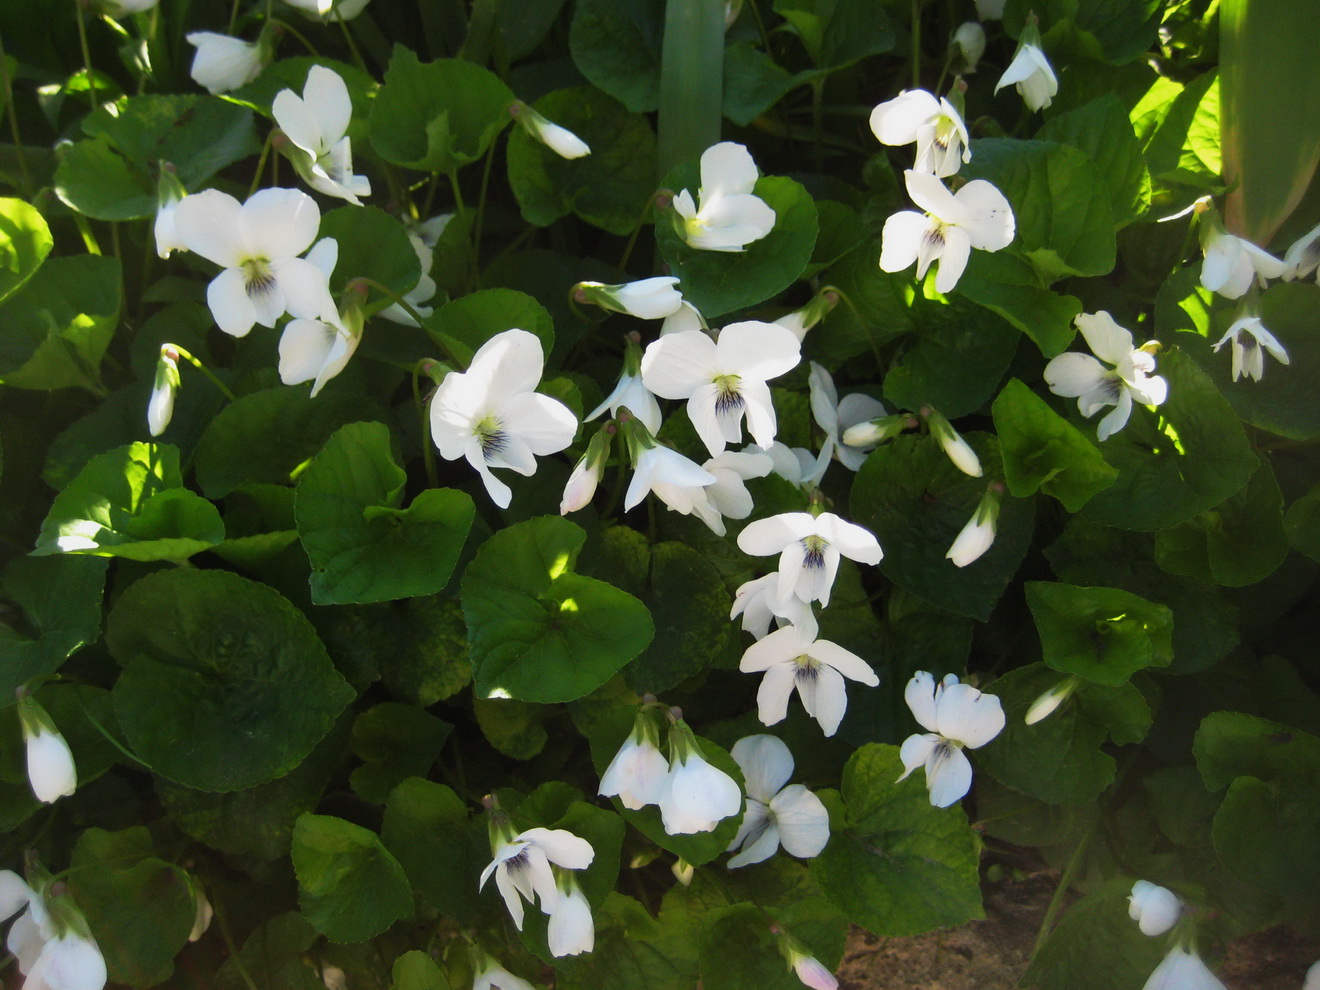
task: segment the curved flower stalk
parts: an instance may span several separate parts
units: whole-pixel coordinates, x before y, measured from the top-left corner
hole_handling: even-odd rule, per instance
[[[764,449],[774,441],[777,424],[768,381],[792,370],[800,361],[800,344],[791,332],[782,327],[757,321],[744,321],[724,327],[715,341],[702,331],[689,331],[665,335],[647,346],[641,362],[642,380],[649,391],[662,398],[687,401],[687,412],[695,429],[713,457],[723,451],[727,444],[741,441],[744,414],[749,434]]]
[[[1264,375],[1264,351],[1268,352],[1283,365],[1291,363],[1287,351],[1274,335],[1264,326],[1259,316],[1245,315],[1235,320],[1212,348],[1217,352],[1227,343],[1231,342],[1232,378],[1235,382],[1243,376],[1259,382]]]
[[[598,794],[605,796],[617,796],[625,808],[638,811],[645,806],[659,803],[669,770],[669,761],[659,749],[659,735],[654,716],[644,705],[636,715],[632,732],[614,756],[601,778]]]
[[[314,382],[309,397],[315,397],[326,383],[345,368],[361,342],[364,320],[360,303],[361,295],[350,290],[348,304],[330,321],[319,319],[293,319],[286,325],[279,343],[279,373],[283,384],[293,385],[308,381]],[[338,244],[334,238],[324,238],[309,251],[307,257],[323,274],[327,282],[337,262]]]
[[[738,832],[726,851],[742,850],[728,861],[730,869],[761,862],[773,856],[781,845],[788,854],[800,858],[813,858],[822,851],[830,837],[828,812],[818,797],[802,785],[785,786],[793,771],[794,760],[786,744],[775,736],[763,734],[743,737],[732,748],[731,755],[742,771],[746,782],[746,801],[743,819]]]
[[[679,220],[675,224],[679,234],[688,245],[696,249],[726,252],[742,252],[748,244],[764,238],[771,232],[776,221],[775,211],[752,192],[760,175],[752,158],[744,146],[729,141],[710,146],[699,159],[701,180],[696,204],[688,190],[681,190],[673,199],[673,208]]]
[[[466,459],[479,474],[492,501],[500,508],[508,508],[513,491],[493,475],[491,468],[507,468],[527,477],[536,473],[536,458],[561,451],[572,442],[579,423],[568,408],[553,398],[536,393],[545,359],[540,339],[525,330],[511,329],[493,336],[476,351],[466,372],[450,372],[438,387],[430,405],[431,437],[445,460]]]
[[[713,831],[724,818],[740,814],[743,806],[743,792],[734,779],[705,760],[690,728],[680,718],[669,728],[670,763],[658,804],[664,829],[671,835]]]
[[[1228,299],[1237,299],[1245,295],[1254,283],[1263,287],[1268,279],[1286,277],[1290,270],[1289,262],[1275,257],[1246,239],[1228,233],[1213,206],[1199,212],[1199,234],[1204,257],[1200,280],[1203,287]]]
[[[937,807],[946,807],[960,800],[971,788],[972,766],[963,751],[964,747],[974,749],[992,741],[1005,726],[1005,717],[999,699],[960,682],[956,675],[949,673],[939,685],[928,671],[917,671],[905,689],[905,699],[917,722],[930,732],[909,736],[900,747],[900,757],[905,769],[899,780],[906,779],[916,768],[924,766],[931,804]]]
[[[324,271],[313,261],[299,256],[314,242],[320,226],[320,211],[313,199],[297,189],[271,188],[258,191],[243,204],[225,193],[211,188],[188,196],[176,205],[175,230],[184,246],[225,269],[208,285],[207,301],[220,330],[237,337],[245,336],[255,324],[271,327],[286,312],[299,319],[319,319],[332,323],[337,314]]]
[[[1084,418],[1089,418],[1102,408],[1111,405],[1115,408],[1101,419],[1097,427],[1097,440],[1103,441],[1123,428],[1129,419],[1134,399],[1144,405],[1161,405],[1167,397],[1167,382],[1161,377],[1151,374],[1155,368],[1155,360],[1148,348],[1155,346],[1153,342],[1134,349],[1132,334],[1117,324],[1106,311],[1079,314],[1074,321],[1096,357],[1076,352],[1066,352],[1055,357],[1045,366],[1044,377],[1051,391],[1060,396],[1078,399],[1078,410]]]
[[[1040,47],[1040,34],[1033,20],[1020,33],[1018,47],[1013,60],[996,85],[994,93],[1008,85],[1014,85],[1030,110],[1037,111],[1049,107],[1058,91],[1057,78],[1046,56]]]
[[[946,554],[946,559],[950,560],[959,568],[965,567],[976,561],[990,549],[996,536],[996,528],[1000,507],[1000,491],[993,484],[985,493],[972,517],[960,532]]]
[[[524,917],[523,900],[533,904],[539,896],[541,910],[551,916],[559,905],[560,893],[552,866],[567,870],[582,870],[590,865],[594,857],[594,851],[590,843],[566,830],[537,827],[505,838],[499,842],[492,839],[493,859],[484,869],[478,882],[481,890],[493,874],[496,885],[517,928],[522,931]]]
[[[352,117],[352,106],[347,87],[342,78],[330,69],[315,64],[309,71],[301,97],[289,89],[280,90],[272,102],[272,114],[277,124],[294,148],[283,148],[304,181],[316,191],[361,206],[360,198],[371,194],[371,186],[368,177],[353,174],[351,142],[346,133]]]
[[[434,298],[437,286],[431,274],[434,262],[433,245],[428,245],[417,229],[409,229],[406,234],[419,262],[420,275],[416,285],[402,296],[402,300],[418,315],[425,319],[435,311],[428,303]],[[401,325],[415,327],[419,325],[416,318],[398,302],[393,302],[376,315]],[[454,214],[449,214],[441,217],[446,223]]]
[[[810,605],[794,594],[782,599],[778,596],[779,574],[771,573],[744,583],[736,591],[733,605],[730,612],[730,619],[742,617],[741,627],[759,640],[767,635],[771,621],[775,620],[778,625],[790,624],[805,630],[814,638],[818,626]]]
[[[832,377],[826,369],[815,362],[811,362],[809,380],[810,403],[814,419],[826,435],[812,481],[818,485],[832,456],[851,471],[857,472],[879,441],[865,443],[854,446],[847,441],[847,430],[860,423],[873,421],[887,414],[881,402],[863,393],[851,393],[840,401]]]
[[[191,78],[213,95],[232,91],[252,82],[272,60],[273,52],[265,32],[259,41],[254,43],[226,35],[212,32],[194,32],[187,34],[185,40],[196,49],[190,72]]]
[[[607,423],[599,429],[588,444],[587,451],[575,466],[566,484],[560,506],[561,515],[579,510],[589,504],[604,474],[610,455],[615,428],[613,423]]]
[[[822,607],[827,606],[841,555],[868,565],[878,564],[883,554],[876,538],[867,530],[826,511],[817,517],[806,512],[780,514],[752,522],[741,531],[737,540],[740,550],[754,556],[780,555],[778,571],[778,597],[781,601],[792,595],[804,602],[819,601]]]
[[[916,172],[946,177],[956,174],[962,163],[970,162],[969,136],[959,111],[945,98],[937,98],[925,90],[911,90],[875,107],[870,116],[870,127],[877,140],[886,145],[899,146],[916,143],[916,158],[913,168]],[[984,35],[980,43],[984,49]]]
[[[571,160],[590,155],[589,145],[570,130],[552,122],[530,106],[521,101],[516,101],[509,109],[510,114],[531,137],[565,159]]]
[[[848,707],[845,678],[873,687],[879,684],[878,677],[868,664],[858,656],[830,641],[817,639],[815,630],[796,626],[787,626],[767,635],[753,644],[744,653],[738,669],[745,673],[765,672],[758,690],[758,718],[767,726],[776,724],[786,717],[789,698],[796,689],[808,715],[816,719],[826,737],[834,736]]]
[[[34,795],[43,803],[53,803],[61,797],[73,795],[77,788],[77,771],[69,746],[42,705],[34,699],[25,687],[17,691],[17,711],[26,747],[26,759],[28,779]]]
[[[1137,922],[1142,933],[1148,936],[1159,936],[1171,930],[1182,914],[1183,902],[1178,896],[1167,889],[1144,880],[1139,880],[1134,883],[1129,899],[1129,917]]]
[[[671,276],[658,276],[628,283],[611,285],[590,281],[579,282],[574,288],[573,295],[578,302],[595,304],[608,311],[617,312],[645,320],[664,319],[677,313],[685,301],[677,287],[679,280]]]
[[[176,396],[180,386],[180,378],[177,365],[179,353],[174,345],[166,343],[161,346],[159,359],[156,368],[153,387],[147,410],[147,418],[149,433],[154,437],[161,435],[168,426],[172,418]]]
[[[994,252],[1007,247],[1015,237],[1015,221],[1011,206],[1001,192],[987,180],[973,179],[955,193],[950,193],[937,176],[907,169],[905,179],[909,197],[925,212],[905,211],[890,216],[884,225],[879,266],[885,273],[902,271],[916,262],[916,278],[923,279],[932,262],[939,262],[935,284],[936,290],[945,295],[953,290],[966,267],[972,248]]]

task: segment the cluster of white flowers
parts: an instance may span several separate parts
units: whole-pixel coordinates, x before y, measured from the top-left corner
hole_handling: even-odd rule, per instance
[[[547,938],[551,953],[556,956],[574,955],[592,951],[594,944],[594,926],[589,905],[571,872],[587,869],[594,858],[594,850],[588,841],[564,829],[531,828],[513,835],[501,815],[501,824],[492,828],[492,860],[480,875],[479,890],[492,876],[517,929],[522,930],[524,919],[523,899],[532,904],[539,898],[541,910],[548,916]]]
[[[0,871],[0,922],[25,909],[9,929],[6,947],[17,960],[19,971],[25,975],[24,987],[30,990],[102,990],[107,980],[106,962],[83,917],[61,883],[52,883],[47,875],[37,879],[32,887],[11,870]]]
[[[941,293],[952,292],[966,267],[972,248],[994,252],[1009,246],[1015,235],[1015,222],[1011,206],[1001,192],[987,180],[973,180],[951,193],[942,180],[956,174],[963,163],[971,161],[968,132],[958,109],[946,98],[936,99],[932,94],[916,89],[877,106],[869,117],[872,131],[881,143],[898,146],[914,143],[918,146],[914,166],[903,174],[908,194],[923,212],[903,211],[890,216],[884,225],[879,267],[886,272],[900,272],[916,262],[916,278],[923,279],[932,263],[938,262],[935,287]]]

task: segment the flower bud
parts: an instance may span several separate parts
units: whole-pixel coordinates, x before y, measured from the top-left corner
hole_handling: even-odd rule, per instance
[[[959,470],[972,477],[982,477],[983,471],[978,456],[968,443],[963,439],[944,416],[930,407],[924,407],[921,411],[933,436],[937,439],[946,454]]]
[[[999,493],[992,488],[985,493],[974,514],[958,535],[946,555],[958,567],[965,567],[977,560],[992,547],[996,534],[996,526],[1000,505]]]
[[[18,713],[26,745],[27,768],[30,785],[35,796],[44,803],[52,803],[60,797],[72,795],[76,791],[77,783],[76,769],[70,748],[43,707],[24,690],[18,696]]]
[[[180,378],[177,365],[179,353],[173,344],[162,344],[156,370],[154,384],[148,406],[147,417],[149,432],[153,437],[160,436],[168,426],[172,418],[176,394],[180,386]]]
[[[550,121],[531,107],[521,101],[517,101],[510,108],[510,113],[530,136],[548,147],[562,158],[573,160],[590,154],[590,147],[576,135],[567,129]]]
[[[1033,725],[1051,715],[1076,689],[1078,682],[1076,677],[1070,677],[1044,692],[1031,704],[1024,718],[1025,724]]]
[[[586,452],[576,465],[566,485],[560,507],[561,515],[581,509],[590,502],[603,475],[610,453],[613,434],[608,423],[593,436]]]
[[[776,937],[780,951],[802,983],[813,990],[837,990],[838,982],[834,975],[797,939],[772,926],[772,931]]]
[[[843,443],[848,446],[861,447],[873,446],[896,436],[908,426],[908,416],[894,414],[856,424],[847,428],[843,433],[842,438]]]
[[[609,285],[588,281],[578,283],[574,291],[575,297],[581,302],[589,302],[610,311],[623,313],[641,319],[664,319],[678,312],[684,302],[681,294],[676,287],[679,281],[675,276],[659,276],[619,285]]]
[[[961,25],[954,33],[950,47],[961,62],[960,70],[961,74],[970,74],[974,72],[979,61],[985,50],[986,42],[984,29],[978,22],[970,21]]]
[[[175,216],[177,205],[187,194],[186,189],[178,178],[173,165],[167,162],[161,164],[158,180],[157,197],[158,202],[154,228],[154,235],[158,257],[168,259],[174,250],[187,250],[186,246],[178,236],[175,223]]]

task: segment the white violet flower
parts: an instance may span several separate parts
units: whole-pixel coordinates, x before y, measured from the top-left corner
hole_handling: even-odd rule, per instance
[[[26,760],[29,783],[36,798],[43,803],[53,803],[61,797],[74,794],[77,787],[77,773],[71,750],[44,707],[24,689],[20,689],[18,695],[18,715],[26,747]]]
[[[1000,506],[1000,495],[992,487],[983,496],[976,510],[955,539],[946,554],[946,558],[952,561],[959,568],[965,567],[976,561],[990,549],[995,539],[997,522]]]
[[[81,913],[67,894],[51,895],[63,885],[41,884],[34,890],[10,870],[0,873],[0,922],[13,914],[26,904],[26,910],[13,922],[5,945],[17,960],[19,969],[26,977],[23,985],[30,990],[102,990],[107,980],[107,970],[104,958]]]
[[[1246,239],[1227,233],[1214,210],[1202,214],[1200,230],[1204,257],[1200,280],[1203,287],[1228,299],[1237,299],[1246,294],[1254,282],[1262,286],[1269,279],[1285,276],[1290,267],[1288,263],[1275,257]]]
[[[670,728],[670,765],[658,803],[664,829],[670,835],[713,831],[722,819],[740,814],[743,807],[743,792],[733,778],[705,760],[689,727],[680,720]]]
[[[554,123],[522,101],[517,101],[508,108],[510,113],[528,135],[564,159],[571,160],[590,155],[590,148],[586,142],[565,127]]]
[[[481,969],[474,978],[473,990],[537,990],[532,984],[522,978],[511,973],[488,959],[488,965]]]
[[[1029,109],[1036,111],[1049,107],[1058,91],[1057,78],[1044,52],[1035,44],[1020,44],[1014,59],[997,83],[994,93],[1008,85],[1014,85]]]
[[[176,207],[175,224],[180,241],[190,250],[221,266],[224,270],[207,286],[207,302],[220,329],[233,336],[244,337],[255,323],[272,328],[285,311],[300,319],[321,319],[330,323],[338,317],[325,274],[313,261],[298,256],[312,245],[320,227],[320,211],[312,197],[296,189],[269,188],[258,191],[243,204],[225,193],[211,188],[188,196]]]
[[[739,534],[737,541],[740,550],[754,556],[780,555],[778,570],[778,598],[782,600],[793,594],[803,602],[820,601],[822,607],[827,606],[841,555],[867,565],[877,565],[883,554],[876,538],[867,530],[826,511],[817,516],[804,512],[780,514],[751,522]]]
[[[1045,719],[1060,707],[1075,691],[1079,682],[1076,676],[1065,679],[1059,683],[1043,692],[1030,705],[1024,717],[1024,724],[1033,725]]]
[[[638,456],[633,475],[624,498],[625,511],[631,510],[643,500],[652,491],[673,511],[683,514],[693,514],[706,500],[705,487],[715,484],[715,476],[678,452],[658,443],[646,449]]]
[[[547,943],[552,956],[560,957],[591,952],[594,948],[594,924],[589,903],[578,884],[571,874],[561,874],[559,897],[553,909],[549,914],[547,929]]]
[[[256,79],[271,59],[263,43],[250,43],[234,37],[212,32],[194,32],[186,35],[186,41],[196,49],[190,72],[192,79],[214,95],[237,89]]]
[[[537,827],[519,833],[501,844],[494,851],[494,857],[480,875],[479,889],[483,888],[493,873],[498,889],[517,928],[522,931],[524,912],[522,898],[531,903],[539,896],[542,912],[553,915],[560,895],[551,864],[567,870],[581,870],[589,866],[594,858],[594,850],[588,841],[566,830]]]
[[[1167,381],[1153,374],[1156,359],[1144,348],[1134,348],[1132,334],[1117,324],[1106,311],[1093,314],[1082,313],[1076,317],[1075,324],[1096,356],[1073,352],[1065,352],[1053,358],[1044,369],[1044,378],[1053,394],[1078,400],[1078,410],[1084,418],[1089,418],[1102,408],[1111,405],[1115,408],[1101,419],[1097,427],[1097,439],[1103,441],[1123,428],[1129,419],[1134,399],[1144,405],[1161,405],[1167,397]]]
[[[638,811],[645,806],[659,803],[669,769],[669,762],[658,747],[658,735],[653,720],[643,711],[637,715],[632,732],[614,756],[601,778],[598,794],[605,796],[617,796],[625,808]]]
[[[1320,225],[1318,225],[1293,243],[1286,251],[1283,259],[1286,266],[1282,278],[1287,281],[1308,277],[1320,267]]]
[[[293,385],[308,381],[314,382],[309,397],[315,397],[326,383],[344,369],[359,345],[363,330],[361,309],[352,304],[345,314],[336,313],[334,320],[310,319],[295,319],[286,324],[278,344],[279,361],[278,368],[281,380],[286,385]],[[305,257],[320,270],[328,282],[338,259],[338,242],[333,238],[322,238]]]
[[[1195,950],[1176,945],[1153,972],[1144,985],[1143,990],[1226,990],[1225,986],[1208,968]]]
[[[1177,895],[1165,888],[1144,880],[1136,880],[1129,896],[1129,917],[1137,922],[1142,933],[1152,937],[1161,935],[1171,930],[1181,915],[1183,903]]]
[[[923,90],[911,90],[875,107],[870,116],[870,127],[877,139],[884,145],[901,146],[916,142],[916,158],[913,168],[916,172],[946,177],[957,173],[961,164],[970,161],[969,136],[960,114],[946,98],[938,98]]]
[[[747,648],[738,667],[744,673],[765,672],[758,690],[758,718],[766,726],[776,724],[786,717],[789,698],[796,689],[808,715],[816,719],[826,737],[835,735],[848,706],[845,678],[873,687],[879,685],[878,677],[869,665],[858,656],[830,641],[817,639],[815,630],[789,625],[769,634]]]
[[[153,231],[158,257],[168,259],[174,250],[185,250],[186,246],[180,240],[177,233],[175,218],[177,205],[187,194],[186,189],[177,177],[173,166],[166,163],[161,163],[157,189],[157,211],[153,227]]]
[[[742,252],[748,244],[764,238],[771,232],[776,221],[775,211],[752,192],[760,175],[745,146],[730,142],[722,142],[707,149],[700,158],[701,181],[696,204],[688,190],[682,190],[674,197],[672,205],[682,224],[677,224],[680,235],[688,245],[696,249],[729,252]]]
[[[728,443],[740,442],[744,415],[750,435],[763,449],[774,442],[777,423],[768,381],[792,370],[800,362],[800,343],[791,332],[777,325],[748,320],[724,327],[715,342],[703,331],[687,331],[663,336],[648,346],[640,364],[644,384],[651,393],[666,399],[686,399],[689,418],[713,457],[723,451]]]
[[[444,460],[466,459],[478,472],[494,504],[507,509],[513,491],[491,473],[491,468],[507,468],[527,477],[536,473],[536,458],[566,449],[576,434],[578,423],[571,411],[559,401],[535,392],[545,363],[541,340],[527,331],[511,328],[492,337],[476,351],[466,372],[450,372],[436,390],[430,409],[431,436]]]
[[[973,74],[985,50],[986,44],[985,32],[981,24],[975,21],[969,21],[960,25],[954,33],[950,45],[960,56],[961,64],[960,69],[962,75]]]
[[[305,15],[312,19],[324,22],[338,20],[346,21],[358,16],[370,0],[283,0],[289,5],[298,9]]]
[[[368,177],[353,174],[351,142],[346,133],[352,117],[352,106],[347,86],[338,74],[323,66],[315,65],[309,70],[301,98],[291,89],[280,90],[272,102],[272,114],[276,123],[299,153],[290,154],[296,170],[312,188],[326,195],[347,200],[354,205],[361,205],[360,197],[371,195],[371,186]]]
[[[1263,324],[1258,316],[1242,316],[1234,322],[1214,346],[1216,353],[1231,340],[1232,377],[1235,382],[1242,376],[1258,381],[1262,379],[1264,371],[1264,354],[1266,350],[1282,364],[1288,365],[1290,360],[1286,349]]]
[[[688,302],[684,300],[675,312],[664,318],[659,332],[659,336],[691,330],[700,330],[704,331],[708,329],[706,322],[699,311]]]
[[[789,961],[798,979],[812,990],[838,990],[838,981],[831,971],[814,956],[805,951],[796,948],[789,951]]]
[[[924,766],[931,804],[937,807],[946,807],[960,800],[970,789],[973,769],[962,748],[978,748],[995,738],[1004,727],[1005,717],[998,697],[983,693],[970,685],[960,683],[957,675],[949,674],[938,685],[928,671],[917,671],[905,688],[905,699],[917,722],[930,732],[909,736],[900,747],[900,757],[905,769],[899,780],[903,780],[917,768]]]
[[[887,272],[899,272],[916,262],[916,278],[922,279],[932,263],[939,261],[935,284],[936,290],[945,295],[953,290],[966,267],[972,248],[994,252],[1007,247],[1015,237],[1015,219],[1010,204],[1000,191],[987,180],[971,180],[955,193],[950,193],[937,176],[906,169],[905,180],[910,197],[924,212],[904,211],[891,215],[884,224],[879,268]]]
[[[791,593],[785,600],[778,597],[779,577],[777,573],[771,573],[744,583],[736,590],[733,605],[730,612],[730,619],[742,617],[741,627],[759,640],[768,634],[772,619],[779,625],[787,623],[799,628],[808,629],[813,638],[818,627],[810,605]]]
[[[589,302],[609,311],[623,313],[643,320],[664,319],[677,313],[684,301],[681,293],[676,287],[679,281],[675,276],[658,276],[617,285],[611,285],[590,281],[579,282],[574,289],[574,296],[581,302]]]
[[[830,836],[828,811],[818,797],[802,785],[785,786],[793,771],[794,761],[787,745],[774,735],[761,734],[741,738],[732,748],[731,755],[742,771],[746,784],[746,800],[743,821],[726,852],[741,847],[741,851],[729,860],[728,867],[736,868],[761,862],[771,857],[781,845],[789,854],[798,858],[813,858],[822,851]]]
[[[819,482],[832,456],[851,471],[857,472],[879,440],[854,446],[847,442],[846,431],[856,424],[872,421],[887,414],[883,404],[869,395],[853,392],[840,401],[832,377],[826,369],[815,362],[811,362],[809,380],[810,403],[814,419],[826,435],[813,481]]]
[[[696,503],[693,511],[718,537],[727,534],[723,518],[746,519],[755,507],[752,498],[745,485],[746,480],[768,476],[772,472],[774,464],[768,455],[760,453],[725,451],[704,463],[702,467],[716,479],[714,483],[702,487],[705,499]]]

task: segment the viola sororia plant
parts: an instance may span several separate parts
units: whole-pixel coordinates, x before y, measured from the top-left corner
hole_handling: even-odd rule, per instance
[[[1246,0],[252,0],[29,0],[0,4],[0,696],[0,899],[13,969],[32,987],[666,990],[833,989],[849,926],[909,936],[982,917],[982,866],[1029,862],[1055,871],[1059,886],[1023,985],[1050,990],[1212,989],[1227,940],[1270,926],[1320,924],[1320,286],[1320,78],[1313,69],[1320,30],[1307,4]]]

